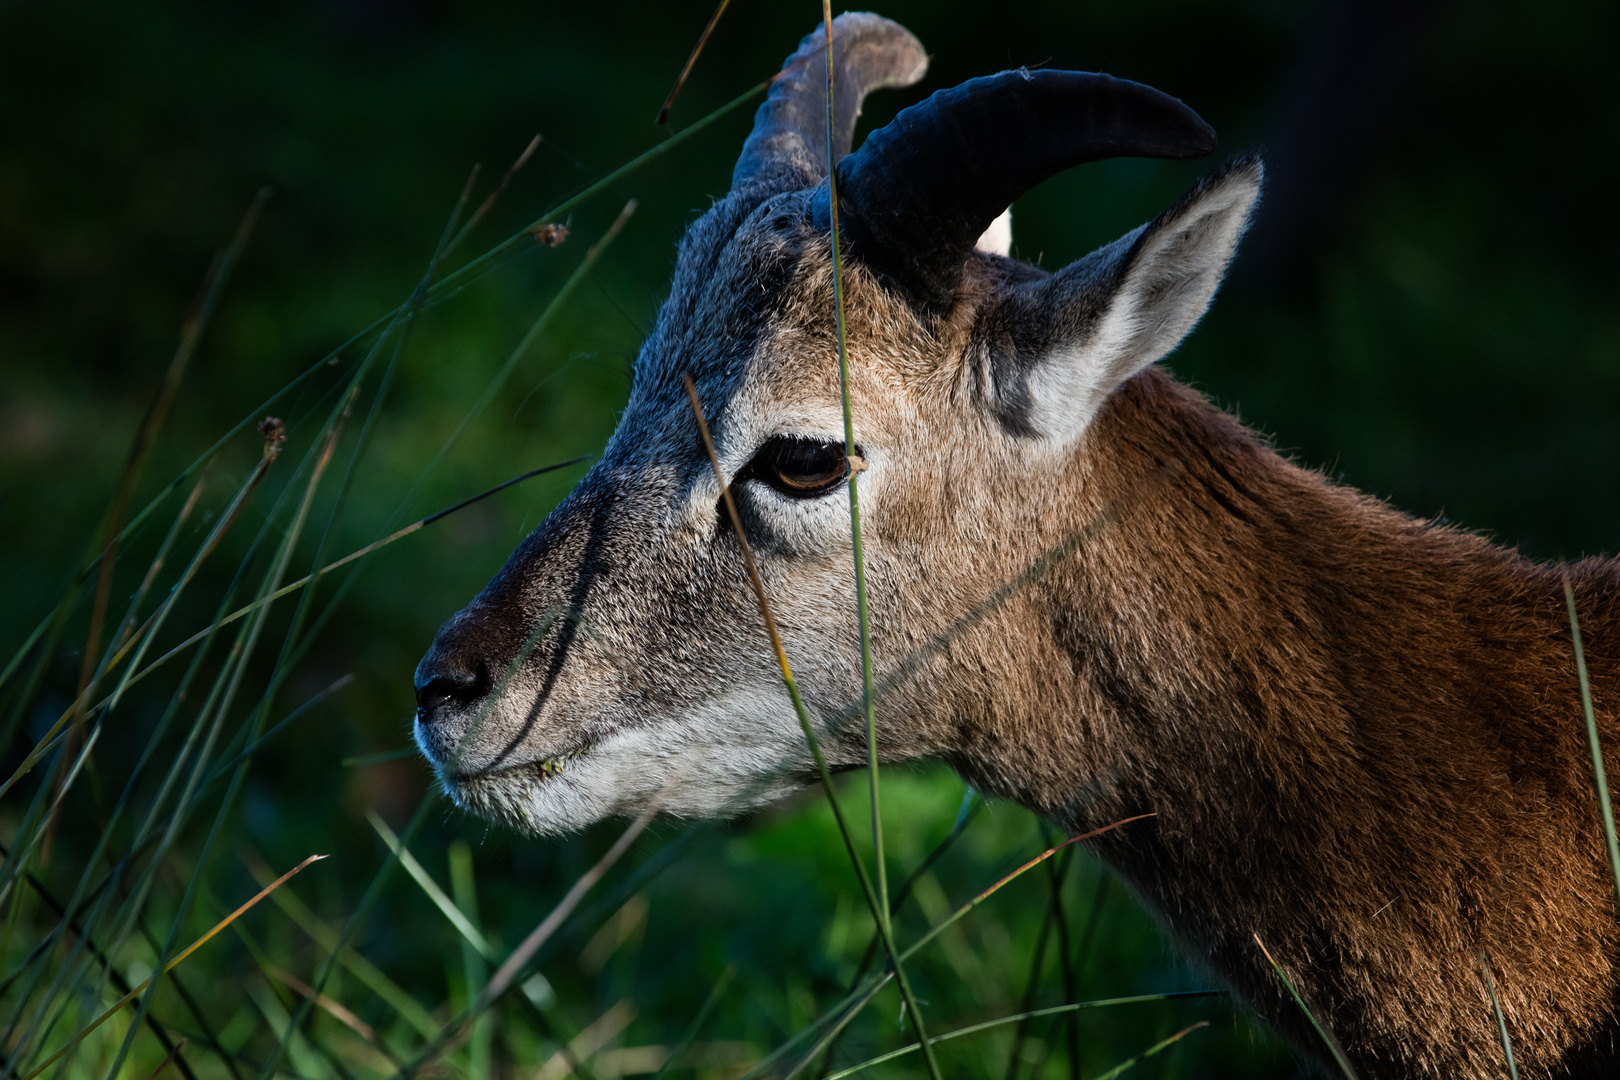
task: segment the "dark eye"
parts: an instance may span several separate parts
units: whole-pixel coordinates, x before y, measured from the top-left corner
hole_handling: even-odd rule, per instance
[[[759,480],[782,494],[797,498],[820,497],[835,489],[848,476],[848,459],[842,442],[828,442],[810,438],[779,436],[768,441],[738,476],[738,481]]]

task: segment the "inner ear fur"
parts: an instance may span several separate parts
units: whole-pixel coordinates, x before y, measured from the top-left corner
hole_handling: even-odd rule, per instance
[[[1013,433],[1068,443],[1081,433],[1111,392],[1126,380],[1171,351],[1206,312],[1248,224],[1261,190],[1263,171],[1258,155],[1238,158],[1200,180],[1188,193],[1154,220],[1046,278],[1003,285],[1003,293],[980,318],[975,335],[994,413]]]

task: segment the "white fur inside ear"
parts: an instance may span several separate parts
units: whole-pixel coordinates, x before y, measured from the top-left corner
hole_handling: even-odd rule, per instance
[[[990,225],[976,242],[975,249],[981,252],[1003,256],[1010,255],[1012,240],[1012,212],[1009,206]]]
[[[1133,250],[1122,280],[1086,339],[1066,342],[1036,364],[1028,377],[1032,426],[1045,435],[1066,444],[1079,436],[1108,397],[1122,383],[1172,350],[1205,313],[1235,252],[1260,191],[1263,169],[1253,160],[1190,195],[1179,208],[1137,232],[1143,239],[1127,236],[1119,244]]]

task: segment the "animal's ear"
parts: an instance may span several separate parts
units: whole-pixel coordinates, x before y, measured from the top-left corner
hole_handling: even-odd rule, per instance
[[[976,334],[989,369],[993,410],[1016,433],[1066,443],[1078,437],[1107,398],[1119,385],[1172,350],[1203,315],[1223,277],[1260,193],[1263,169],[1259,158],[1246,156],[1209,175],[1158,218],[1050,276],[1009,286],[981,319]]]

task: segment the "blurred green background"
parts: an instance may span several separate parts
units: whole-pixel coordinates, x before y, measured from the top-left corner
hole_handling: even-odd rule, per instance
[[[287,382],[411,294],[472,165],[480,198],[537,132],[542,145],[449,266],[459,265],[600,176],[766,78],[819,18],[817,5],[735,0],[662,130],[650,122],[713,8],[707,1],[574,5],[335,1],[319,4],[2,4],[0,16],[0,658],[10,658],[83,560],[202,275],[262,184],[275,189],[136,492],[137,507]],[[1620,20],[1612,2],[1144,0],[1131,4],[896,0],[881,11],[911,27],[935,57],[923,86],[872,98],[863,131],[941,86],[1017,64],[1101,70],[1156,85],[1193,105],[1222,135],[1222,153],[1266,146],[1272,179],[1260,217],[1214,310],[1168,365],[1301,459],[1418,515],[1443,516],[1545,559],[1614,550],[1620,531],[1620,234],[1612,202],[1620,148],[1613,56]],[[665,292],[674,246],[688,222],[724,190],[754,108],[751,102],[574,211],[561,248],[535,247],[418,321],[333,534],[334,555],[529,468],[601,447],[625,398],[633,356]],[[672,1044],[728,963],[740,971],[703,1038],[769,1049],[826,1005],[851,975],[871,927],[822,803],[813,798],[697,832],[665,867],[657,854],[687,827],[661,822],[546,954],[542,969],[559,994],[550,1035],[519,1011],[501,1012],[495,1059],[519,1077],[621,999],[637,1010],[619,1045]],[[521,485],[387,549],[368,564],[277,698],[276,718],[346,674],[355,681],[260,753],[207,880],[224,901],[252,892],[243,852],[282,868],[317,850],[336,854],[295,886],[312,907],[341,923],[384,856],[365,809],[400,826],[430,782],[415,758],[345,768],[343,759],[408,745],[412,668],[438,623],[466,601],[573,482],[568,471]],[[1152,216],[1210,164],[1119,161],[1085,168],[1047,183],[1016,206],[1016,252],[1055,268]],[[1017,1010],[1050,889],[1043,871],[1010,887],[919,969],[919,989],[939,1030]],[[415,847],[442,882],[451,843],[470,843],[485,924],[510,948],[617,833],[614,826],[562,841],[517,839],[442,806]],[[1079,1062],[1089,1076],[1202,1017],[1214,1026],[1139,1067],[1147,1075],[1289,1075],[1292,1057],[1224,1004],[1180,1002],[1086,1016],[1078,1025]],[[1208,985],[1096,864],[1077,858],[1063,888],[1082,998]],[[400,874],[359,936],[364,953],[429,1006],[466,991],[457,935]],[[68,892],[106,810],[174,686],[168,673],[120,707],[36,874]],[[290,425],[286,458],[166,630],[164,648],[203,625],[311,441],[357,354],[348,354],[269,409]],[[1043,846],[1038,823],[1016,806],[992,805],[924,882],[900,925],[908,936]],[[889,800],[895,873],[908,872],[951,827],[963,789],[947,772],[897,769]],[[423,471],[558,286],[631,196],[640,209],[532,351],[435,470]],[[244,944],[224,938],[181,971],[209,987],[214,1023],[249,1054],[266,1048],[244,986],[258,975]],[[0,699],[23,720],[1,752],[7,776],[75,693],[82,609],[35,695]],[[248,431],[224,447],[188,537],[193,544],[259,455]],[[247,920],[266,948],[306,979],[320,952],[268,906]],[[1004,1075],[1006,1032],[952,1050],[960,1075]],[[848,1064],[899,1040],[888,996],[839,1059]],[[130,546],[113,597],[131,593],[164,526],[152,525]],[[1027,1060],[1067,1061],[1062,1025],[1035,1025]],[[0,841],[11,844],[32,779],[0,801]],[[148,909],[160,929],[192,868],[179,853],[178,881]],[[1063,977],[1049,958],[1031,1000],[1064,1001]],[[388,1010],[356,991],[355,1010],[386,1029]]]

